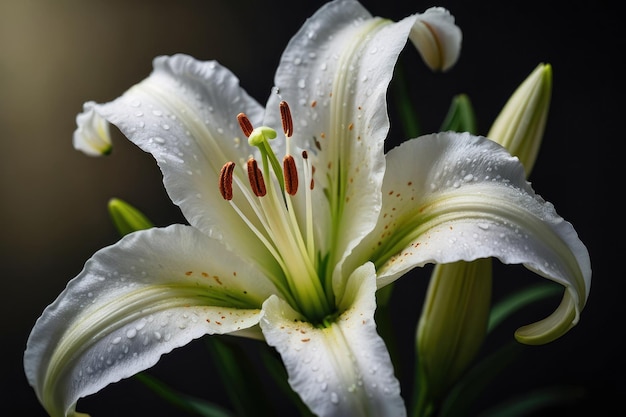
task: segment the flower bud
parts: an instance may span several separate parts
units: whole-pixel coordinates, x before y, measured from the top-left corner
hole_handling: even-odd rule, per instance
[[[488,257],[470,262],[461,261],[449,264],[437,264],[432,274],[425,302],[417,329],[418,379],[422,391],[421,395],[430,399],[426,402],[438,402],[466,369],[480,348],[485,337],[491,305],[492,278],[492,261]]]
[[[533,168],[542,139],[544,131],[551,99],[552,81],[552,70],[551,65],[541,63],[535,69],[516,90],[509,99],[492,125],[487,137],[503,146],[513,155],[519,158],[525,169],[528,176]]]
[[[114,198],[109,201],[108,206],[109,213],[114,224],[117,230],[122,236],[135,231],[146,229],[153,227],[153,225],[147,217],[137,209],[129,204],[117,198]]]

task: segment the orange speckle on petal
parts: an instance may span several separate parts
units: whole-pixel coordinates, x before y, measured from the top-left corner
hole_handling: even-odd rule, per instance
[[[316,107],[317,103],[316,99],[315,101],[314,99],[311,103],[311,107]]]
[[[187,276],[189,276],[193,274],[193,272],[191,271],[186,271],[185,274]]]
[[[308,338],[304,338],[306,339],[301,339],[302,342],[308,342],[312,339]]]
[[[208,278],[209,274],[205,272],[201,272],[201,275],[206,278],[207,276]]]

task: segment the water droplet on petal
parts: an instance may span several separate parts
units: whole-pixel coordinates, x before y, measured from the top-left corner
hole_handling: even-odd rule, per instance
[[[336,404],[340,403],[339,402],[339,398],[337,394],[338,393],[332,392],[330,395],[330,399],[331,403]]]

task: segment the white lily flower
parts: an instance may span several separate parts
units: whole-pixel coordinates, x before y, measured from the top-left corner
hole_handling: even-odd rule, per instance
[[[321,7],[288,43],[274,80],[280,94],[271,93],[266,110],[242,90],[236,77],[217,62],[200,62],[184,55],[155,58],[153,73],[113,102],[92,106],[95,112],[119,128],[134,143],[155,157],[163,173],[166,190],[190,223],[129,233],[116,244],[98,251],[35,323],[24,357],[25,373],[47,412],[53,416],[74,415],[78,399],[153,366],[163,354],[206,334],[232,334],[263,339],[281,354],[292,386],[312,411],[319,416],[403,416],[407,413],[386,347],[374,324],[375,291],[418,265],[495,256],[507,263],[520,263],[567,288],[563,306],[552,317],[527,329],[562,333],[575,324],[587,298],[591,273],[587,251],[572,227],[532,190],[518,161],[497,144],[484,138],[452,133],[429,135],[407,142],[384,155],[383,144],[389,129],[386,94],[395,63],[414,26],[444,10],[412,15],[398,22],[373,17],[355,0],[338,0]],[[441,50],[459,49],[459,44],[442,45]],[[459,31],[448,17],[448,32]]]

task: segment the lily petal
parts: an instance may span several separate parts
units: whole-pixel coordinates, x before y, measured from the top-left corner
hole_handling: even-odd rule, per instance
[[[133,375],[154,365],[162,355],[203,335],[229,333],[261,337],[259,330],[253,331],[259,320],[262,302],[276,290],[262,275],[216,241],[188,226],[175,225],[164,229],[153,229],[131,233],[114,245],[99,251],[87,262],[84,269],[38,319],[28,340],[24,360],[26,375],[41,402],[51,416],[64,416],[72,413],[78,399],[96,392],[109,384]]]
[[[406,412],[403,400],[400,395],[400,386],[394,375],[393,366],[383,340],[377,333],[374,319],[376,282],[373,265],[369,263],[359,268],[350,276],[346,289],[346,295],[340,304],[346,310],[331,323],[322,328],[316,327],[306,322],[285,302],[274,296],[267,300],[263,307],[265,313],[260,324],[268,344],[274,346],[281,355],[287,369],[291,386],[316,415],[344,417],[355,416],[405,416]]]
[[[328,263],[337,266],[335,272],[339,271],[344,257],[374,227],[380,208],[380,189],[385,168],[383,144],[389,129],[386,101],[386,93],[399,55],[418,22],[442,22],[439,26],[454,25],[454,19],[442,9],[430,10],[423,15],[415,14],[397,22],[372,16],[359,2],[351,0],[329,2],[312,16],[289,42],[282,56],[275,78],[275,84],[279,93],[270,95],[266,109],[278,108],[278,100],[285,100],[290,103],[294,126],[293,142],[296,147],[307,150],[312,163],[316,168],[313,204],[321,249],[331,246],[334,250]],[[265,125],[280,126],[276,112],[267,111]],[[334,292],[340,296],[344,279],[334,281]],[[423,34],[413,33],[418,40]],[[332,235],[326,232],[333,229]]]
[[[426,64],[434,71],[447,71],[456,63],[460,54],[462,39],[462,33],[459,27],[455,25],[453,16],[445,9],[441,7],[431,7],[418,18],[411,32],[410,39],[417,48]]]
[[[554,314],[543,321],[525,327],[516,334],[525,343],[545,343],[558,337],[578,322],[579,314],[586,302],[590,290],[591,270],[588,251],[577,235],[572,225],[557,214],[552,205],[536,195],[525,178],[524,170],[518,159],[509,155],[504,148],[483,137],[448,132],[425,136],[405,143],[386,154],[388,167],[383,188],[384,203],[379,224],[368,240],[370,258],[376,262],[380,288],[411,268],[429,263],[448,263],[461,260],[468,261],[485,257],[496,257],[506,264],[523,264],[531,270],[564,286],[566,290],[561,306]]]
[[[266,265],[273,259],[257,239],[245,239],[234,232],[248,230],[243,221],[219,193],[218,180],[220,171],[225,162],[245,163],[252,151],[237,122],[237,114],[244,111],[253,123],[261,123],[263,108],[240,87],[238,79],[228,70],[214,61],[201,62],[185,55],[180,54],[170,57],[158,57],[153,61],[154,69],[150,76],[128,90],[119,98],[109,103],[93,105],[93,110],[119,128],[123,134],[142,149],[153,155],[162,171],[165,187],[172,201],[177,204],[190,224],[211,236],[222,239],[232,248]],[[240,193],[235,193],[235,202],[244,198]],[[249,204],[239,204],[245,210]]]

